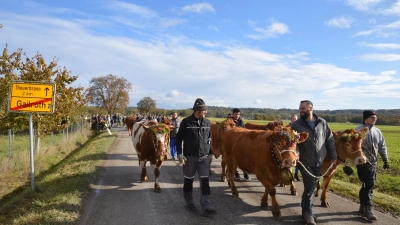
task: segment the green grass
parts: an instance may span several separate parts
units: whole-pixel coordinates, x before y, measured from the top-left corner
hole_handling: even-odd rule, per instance
[[[386,171],[382,169],[383,163],[381,159],[378,162],[377,175],[373,201],[374,201],[375,207],[398,216],[400,215],[400,202],[397,200],[400,199],[400,140],[399,136],[400,132],[400,126],[390,126],[381,125],[377,126],[382,132],[385,138],[388,151],[390,169]],[[341,165],[330,184],[329,189],[335,193],[358,202],[358,195],[361,184],[358,178],[356,169],[353,165],[354,172],[351,176],[347,176],[343,171]],[[334,131],[356,128],[359,124],[347,123],[329,123],[331,130]],[[249,123],[266,124],[271,121],[249,120],[244,120],[244,123]],[[222,121],[225,119],[217,118],[210,118],[211,122],[218,121]],[[283,120],[284,125],[289,123],[289,120]]]
[[[90,189],[90,185],[94,183],[97,175],[97,169],[102,163],[107,151],[111,148],[117,136],[116,134],[110,135],[105,131],[100,131],[100,134],[95,136],[90,139],[80,143],[75,147],[73,151],[67,152],[63,156],[43,157],[42,161],[36,163],[48,164],[47,169],[42,170],[35,175],[35,192],[30,191],[30,182],[27,182],[12,192],[4,196],[0,201],[0,224],[33,224],[31,223],[46,224],[58,223],[62,224],[75,223],[79,217],[81,210],[83,198],[87,195]]]

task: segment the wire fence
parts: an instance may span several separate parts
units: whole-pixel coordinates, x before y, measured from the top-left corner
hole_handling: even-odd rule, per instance
[[[0,161],[2,168],[7,164],[8,169],[12,169],[12,165],[16,163],[13,162],[14,156],[23,153],[30,153],[30,141],[29,130],[17,131],[10,129],[6,130],[0,131]],[[67,143],[68,140],[74,138],[74,136],[79,135],[90,130],[90,124],[83,121],[75,123],[73,123],[65,129],[59,131],[55,131],[48,135],[40,139],[39,144],[36,150],[37,142],[37,135],[36,128],[33,129],[33,147],[35,156],[39,151],[47,150],[46,149],[59,146],[62,143]]]

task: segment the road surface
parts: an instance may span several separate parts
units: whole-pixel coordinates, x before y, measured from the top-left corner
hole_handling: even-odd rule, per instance
[[[280,206],[282,216],[280,220],[274,219],[270,210],[264,211],[259,207],[264,188],[254,175],[250,175],[252,181],[235,181],[239,194],[239,198],[233,197],[228,186],[227,182],[220,182],[221,171],[220,160],[214,160],[211,166],[213,173],[210,179],[211,193],[211,204],[220,213],[210,218],[201,216],[199,197],[199,181],[195,180],[193,194],[197,211],[192,213],[185,208],[185,202],[183,198],[183,180],[182,167],[178,166],[170,158],[163,163],[160,177],[161,193],[154,193],[154,169],[147,164],[149,182],[140,183],[140,174],[141,170],[138,165],[138,159],[126,128],[114,128],[112,132],[118,132],[118,137],[116,143],[108,155],[100,171],[99,177],[91,192],[85,199],[83,214],[78,223],[83,224],[109,225],[114,224],[122,225],[127,224],[155,224],[183,224],[187,225],[206,224],[305,224],[301,216],[301,209],[300,205],[303,186],[302,182],[296,182],[298,196],[290,195],[289,187],[277,187],[277,200]],[[379,220],[374,223],[367,220],[358,213],[359,204],[333,194],[329,192],[328,196],[331,208],[321,208],[319,197],[315,199],[314,213],[318,219],[318,224],[354,225],[359,224],[382,224],[389,225],[400,224],[400,219],[384,213],[375,212]],[[269,207],[272,201],[269,197]]]

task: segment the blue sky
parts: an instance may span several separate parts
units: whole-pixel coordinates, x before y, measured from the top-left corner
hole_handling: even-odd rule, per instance
[[[387,109],[400,108],[400,0],[274,0],[166,1],[131,1],[73,0],[65,1],[43,0],[0,0],[0,44],[9,46],[9,53],[21,48],[30,58],[39,52],[50,62],[55,57],[59,58],[59,65],[71,69],[71,74],[80,76],[76,84],[87,88],[91,78],[111,74],[128,79],[134,87],[130,93],[130,105],[134,107],[141,98],[148,96],[156,100],[157,107],[169,109],[190,108],[199,96],[209,105],[218,106],[264,108],[298,108],[300,100],[308,99],[313,101],[315,109]]]

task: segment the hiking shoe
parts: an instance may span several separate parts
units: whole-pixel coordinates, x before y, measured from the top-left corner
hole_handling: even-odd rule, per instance
[[[239,173],[235,173],[235,180],[240,180],[240,176]]]
[[[368,220],[377,220],[377,218],[374,214],[372,208],[372,206],[365,206],[364,208],[364,212],[363,212],[365,216],[366,216]]]
[[[316,221],[315,223],[314,217],[311,213],[307,212],[303,212],[302,215],[307,225],[316,225]]]
[[[208,217],[215,214],[218,214],[218,211],[214,209],[210,208],[205,210],[204,209],[203,216]]]
[[[251,179],[248,174],[249,173],[244,173],[244,176],[245,180],[250,181]]]
[[[187,208],[191,211],[196,211],[196,209],[193,203],[189,204],[188,203]]]

